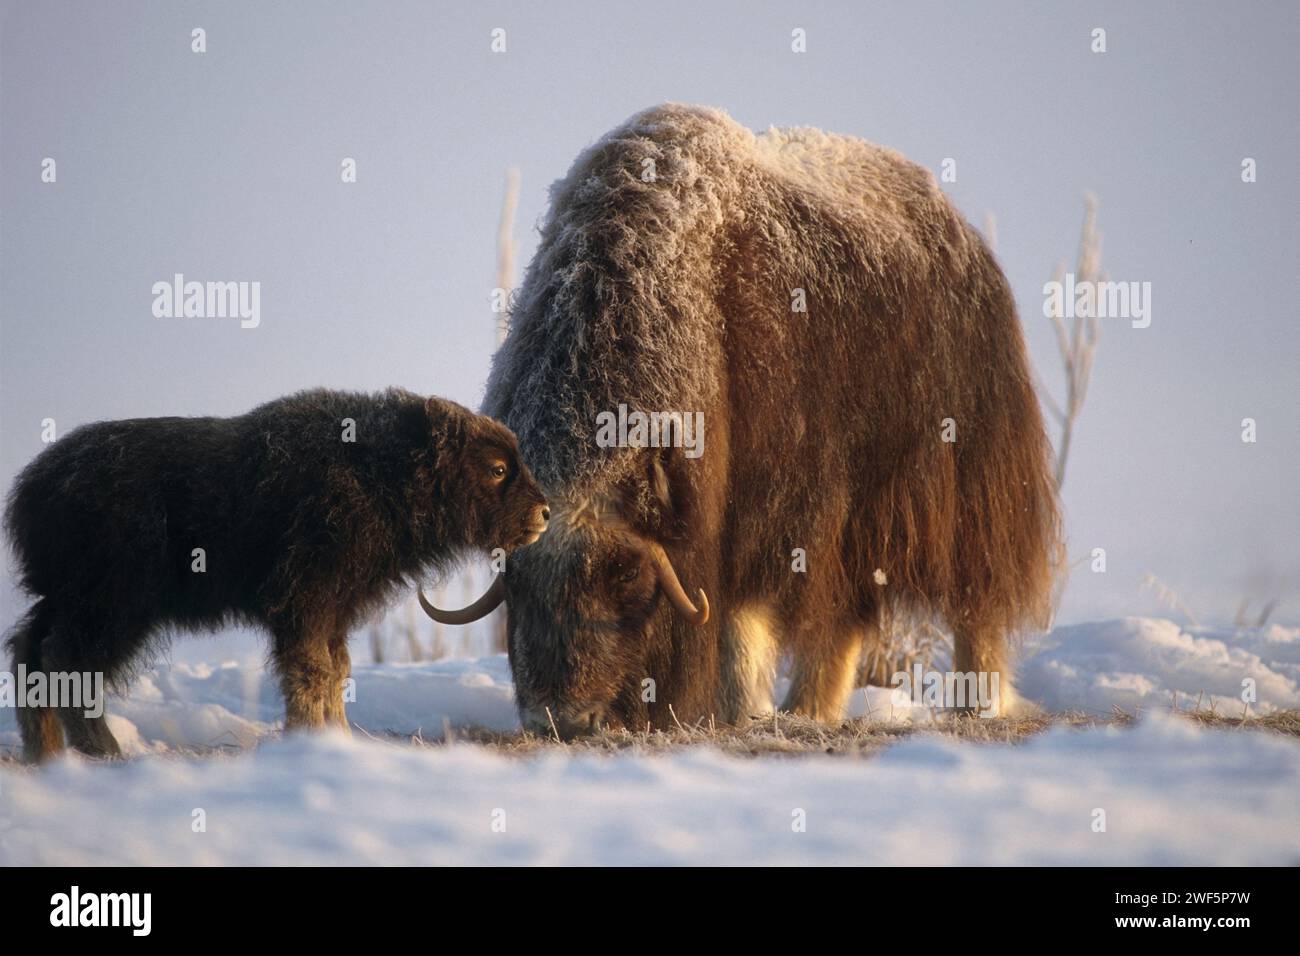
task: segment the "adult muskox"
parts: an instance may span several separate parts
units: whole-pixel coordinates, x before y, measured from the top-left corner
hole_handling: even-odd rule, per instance
[[[376,395],[313,390],[267,403],[234,418],[159,418],[94,423],[75,430],[43,452],[18,476],[5,518],[26,589],[39,598],[10,638],[15,673],[39,674],[100,673],[110,685],[119,685],[150,640],[164,628],[214,628],[233,619],[269,629],[286,704],[286,727],[346,725],[342,685],[349,672],[349,629],[415,576],[444,567],[467,549],[499,547],[508,551],[537,539],[550,514],[508,428],[449,401],[392,389]],[[36,761],[62,748],[60,718],[70,745],[89,754],[116,754],[119,748],[103,719],[67,702],[39,701],[18,711],[26,756]],[[454,624],[471,614],[434,611]],[[493,603],[495,589],[477,603]]]
[[[787,709],[826,720],[843,714],[861,649],[887,608],[939,614],[955,634],[955,670],[1000,674],[1004,703],[1009,693],[1007,635],[1048,618],[1059,546],[1057,506],[1046,441],[1011,292],[988,247],[940,192],[931,173],[888,149],[811,129],[772,130],[756,136],[713,109],[668,105],[641,113],[585,151],[552,191],[552,207],[489,381],[484,410],[512,427],[559,520],[544,540],[514,559],[505,574],[509,646],[521,716],[527,725],[568,735],[609,722],[634,727],[713,716],[729,720],[771,709],[776,658],[785,651],[793,658]],[[602,415],[623,406],[643,412],[703,413],[707,439],[698,458],[678,448],[606,447],[596,440]]]

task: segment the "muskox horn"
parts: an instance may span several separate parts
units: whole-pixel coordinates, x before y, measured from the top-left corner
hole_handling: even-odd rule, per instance
[[[651,550],[656,569],[658,580],[671,604],[684,619],[695,626],[701,626],[708,621],[710,614],[708,599],[703,589],[698,589],[700,608],[695,606],[684,591],[666,552],[659,544],[653,544]]]
[[[417,589],[419,603],[427,615],[435,621],[450,625],[462,625],[471,623],[484,617],[495,609],[505,600],[505,587],[503,574],[498,573],[487,591],[477,600],[465,608],[449,611],[438,608],[429,602],[421,589]]]

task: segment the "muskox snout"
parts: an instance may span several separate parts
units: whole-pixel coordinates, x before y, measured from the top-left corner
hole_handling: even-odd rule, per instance
[[[602,705],[581,705],[575,706],[527,707],[521,716],[524,729],[541,736],[557,737],[565,741],[601,732],[604,727],[606,708]]]

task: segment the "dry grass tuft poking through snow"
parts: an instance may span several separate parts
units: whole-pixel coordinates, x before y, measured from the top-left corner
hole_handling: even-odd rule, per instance
[[[481,745],[511,756],[530,756],[556,749],[578,754],[661,754],[700,746],[738,757],[828,755],[868,758],[910,737],[929,737],[980,744],[1016,744],[1056,727],[1080,730],[1129,727],[1137,722],[1140,715],[1119,711],[1104,717],[1077,711],[1061,714],[989,719],[936,716],[933,721],[905,723],[857,718],[832,726],[788,713],[757,717],[740,727],[720,727],[704,722],[655,732],[615,730],[567,742],[529,733],[492,731],[473,727],[455,729],[449,742]],[[1201,726],[1240,732],[1264,731],[1300,738],[1300,711],[1281,711],[1258,717],[1234,718],[1204,710],[1178,711],[1176,716]],[[449,739],[426,740],[420,735],[386,735],[386,739],[426,747],[443,746]]]

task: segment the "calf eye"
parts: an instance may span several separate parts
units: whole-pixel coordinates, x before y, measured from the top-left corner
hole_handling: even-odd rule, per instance
[[[507,473],[507,469],[504,463],[498,462],[493,462],[490,466],[490,474],[495,480],[499,481],[505,478]]]
[[[635,563],[627,566],[618,565],[614,567],[615,577],[618,583],[625,584],[630,583],[636,579],[639,573],[639,566]]]

